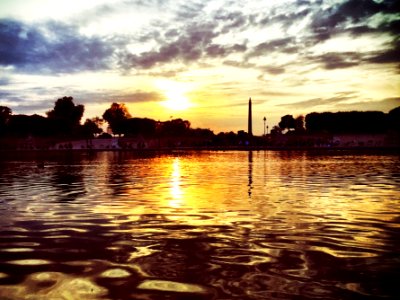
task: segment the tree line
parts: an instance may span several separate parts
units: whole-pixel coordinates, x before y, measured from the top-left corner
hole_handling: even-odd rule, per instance
[[[374,134],[392,132],[390,131],[400,132],[400,106],[391,110],[388,114],[378,111],[360,111],[338,112],[327,112],[319,113],[315,112],[308,114],[305,116],[299,116],[295,118],[291,115],[284,115],[278,125],[273,127],[271,134],[277,135],[282,133],[291,134],[317,134],[321,133],[336,134]]]
[[[25,115],[21,114],[13,115],[11,109],[5,106],[0,106],[0,137],[13,137],[22,138],[32,136],[38,137],[77,138],[92,138],[97,135],[101,137],[111,137],[110,134],[103,132],[102,126],[106,121],[112,133],[119,136],[132,137],[139,135],[143,137],[186,136],[214,136],[213,132],[208,129],[192,129],[189,121],[178,118],[162,122],[147,118],[142,118],[132,117],[125,105],[122,103],[112,103],[102,116],[88,119],[81,125],[81,121],[84,111],[84,106],[75,104],[72,97],[65,97],[58,99],[55,103],[54,108],[46,113],[46,117],[35,114],[31,115]]]
[[[84,137],[102,132],[101,125],[103,121],[99,118],[87,119],[82,126],[80,123],[84,112],[84,105],[75,105],[72,97],[63,97],[56,101],[53,109],[47,112],[45,117],[36,114],[30,115],[19,114],[13,115],[11,109],[4,106],[0,106],[0,136],[13,137],[26,137],[30,136],[41,137],[58,137],[62,138],[71,137]]]
[[[75,104],[72,97],[64,97],[55,101],[54,108],[46,112],[46,117],[35,114],[34,115],[12,114],[12,110],[5,106],[0,106],[0,137],[11,137],[22,138],[31,136],[40,137],[75,138],[112,137],[107,133],[103,132],[102,126],[106,121],[111,132],[116,135],[128,137],[142,136],[146,138],[159,137],[189,137],[207,139],[214,144],[227,144],[236,145],[249,140],[248,134],[244,131],[214,134],[211,130],[198,128],[193,130],[189,121],[178,118],[162,122],[147,118],[132,117],[124,103],[114,103],[103,113],[102,117],[87,119],[81,125],[81,120],[85,109],[83,105]],[[314,112],[303,116],[294,117],[289,114],[281,117],[280,123],[272,128],[271,135],[290,134],[316,134],[320,133],[341,134],[350,133],[354,134],[377,133],[384,133],[392,131],[400,132],[400,106],[387,113],[376,111],[327,112],[319,113]]]

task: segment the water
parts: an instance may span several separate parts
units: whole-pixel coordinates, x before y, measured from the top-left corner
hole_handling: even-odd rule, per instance
[[[34,154],[29,157],[17,155],[0,160],[0,299],[380,299],[398,298],[400,293],[400,158],[396,154],[340,152],[315,153],[311,152],[182,152],[137,154],[112,152],[89,154],[84,153]],[[43,160],[44,168],[37,163]]]

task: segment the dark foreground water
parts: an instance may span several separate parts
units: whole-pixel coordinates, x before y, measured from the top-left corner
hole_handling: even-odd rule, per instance
[[[106,152],[89,155],[85,153],[44,154],[0,159],[0,299],[385,299],[400,297],[400,160],[397,154],[367,154],[347,152],[261,152],[179,152],[139,156],[135,154]],[[43,160],[44,169],[37,163]]]

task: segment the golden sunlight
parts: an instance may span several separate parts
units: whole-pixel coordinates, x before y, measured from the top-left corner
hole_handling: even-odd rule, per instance
[[[163,80],[157,82],[157,86],[162,90],[164,94],[166,99],[160,104],[169,109],[174,110],[185,110],[191,107],[192,105],[186,95],[186,93],[188,90],[187,86],[186,86],[181,83],[176,82],[172,81]]]

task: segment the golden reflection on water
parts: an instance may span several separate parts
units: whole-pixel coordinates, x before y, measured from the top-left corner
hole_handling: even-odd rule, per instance
[[[260,225],[259,219],[269,219],[279,217],[285,226],[301,229],[302,225],[325,220],[327,217],[356,222],[360,211],[365,215],[369,213],[383,221],[390,221],[393,217],[389,214],[375,214],[378,212],[393,211],[393,197],[398,197],[397,192],[385,184],[380,187],[369,186],[359,174],[357,167],[353,162],[347,163],[340,157],[313,157],[305,153],[287,153],[260,151],[243,152],[208,153],[190,156],[162,156],[149,161],[132,161],[122,166],[127,169],[107,171],[121,182],[116,189],[118,201],[100,202],[93,208],[94,212],[105,214],[111,212],[128,216],[132,220],[140,220],[142,215],[162,213],[167,213],[169,219],[183,221],[193,226],[218,223],[227,224],[238,221],[250,221],[255,228]],[[200,220],[190,215],[212,211],[212,219]],[[119,218],[113,218],[112,222],[119,223]],[[363,186],[358,191],[353,186]],[[114,168],[108,160],[108,168]]]
[[[180,163],[179,158],[175,158],[173,161],[172,165],[172,169],[170,185],[171,185],[170,190],[171,195],[172,199],[169,202],[169,206],[174,208],[178,208],[182,206],[182,203],[184,198],[184,194],[181,187],[181,174]]]
[[[7,263],[11,264],[22,265],[40,265],[51,264],[51,261],[46,260],[42,259],[24,259],[20,260],[8,261]]]
[[[140,289],[151,290],[163,291],[167,291],[183,293],[207,293],[207,290],[201,286],[193,284],[177,282],[170,281],[164,280],[145,280],[136,288]]]
[[[100,274],[101,277],[114,278],[121,278],[128,277],[132,274],[127,271],[123,269],[117,268],[113,268],[115,269],[110,269]]]
[[[97,285],[90,279],[70,276],[57,272],[43,272],[41,273],[34,273],[26,278],[23,284],[19,285],[3,285],[0,291],[0,297],[3,299],[31,299],[35,300],[48,299],[66,299],[70,300],[77,299],[98,299],[105,296],[107,292],[106,289]]]
[[[73,185],[59,177],[60,165],[46,166],[43,172],[49,173],[35,179],[41,183],[37,189],[31,188],[36,182],[17,173],[12,192],[0,189],[0,193],[10,198],[10,204],[3,201],[3,216],[0,222],[4,235],[0,237],[2,259],[0,263],[0,278],[4,283],[0,287],[0,296],[11,295],[16,299],[25,294],[72,299],[95,299],[106,297],[109,291],[123,287],[127,290],[126,299],[138,292],[145,294],[149,292],[196,293],[207,298],[211,288],[227,294],[230,288],[241,295],[268,298],[274,292],[302,293],[306,284],[320,298],[324,297],[322,283],[337,278],[333,286],[361,293],[368,289],[362,280],[370,282],[370,277],[354,280],[355,275],[371,273],[371,264],[381,264],[380,258],[386,250],[392,256],[399,225],[399,181],[394,175],[399,174],[399,164],[393,156],[343,157],[339,155],[312,155],[305,152],[295,153],[262,151],[236,152],[214,152],[178,153],[138,159],[114,153],[102,153],[90,163],[76,163],[79,167],[74,168]],[[8,277],[18,278],[20,284],[8,284]],[[68,270],[69,275],[54,270]],[[341,273],[334,273],[338,266]],[[327,273],[328,278],[319,278]],[[220,297],[230,298],[228,294]]]

